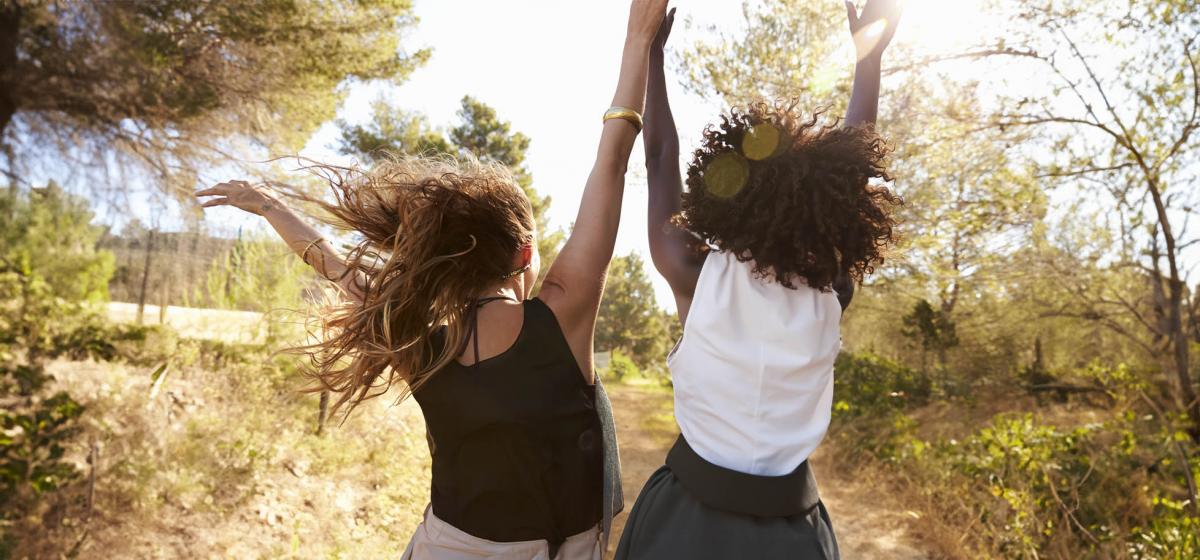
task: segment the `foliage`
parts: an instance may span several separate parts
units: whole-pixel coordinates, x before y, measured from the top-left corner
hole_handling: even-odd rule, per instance
[[[206,277],[205,292],[202,299],[212,308],[249,310],[263,312],[270,341],[282,334],[283,321],[270,315],[295,311],[304,306],[304,291],[314,283],[314,277],[309,268],[282,243],[272,239],[262,238],[239,239],[232,247],[212,263]]]
[[[840,3],[797,0],[772,0],[761,3],[744,2],[745,32],[734,35],[711,29],[718,37],[712,41],[699,43],[682,55],[681,65],[686,73],[688,90],[705,97],[717,96],[729,103],[742,105],[760,99],[799,99],[804,106],[815,108],[826,106],[848,96],[850,83],[843,64],[831,61],[832,55],[848,38],[845,22],[846,12]]]
[[[887,411],[900,411],[912,408],[926,403],[931,393],[930,381],[924,373],[915,371],[889,359],[868,353],[855,354],[843,352],[838,357],[834,367],[835,418],[849,418],[872,414],[885,415]]]
[[[671,341],[669,329],[675,318],[663,312],[657,305],[653,287],[645,270],[645,263],[636,252],[628,255],[616,257],[610,263],[604,296],[601,303],[595,332],[594,343],[598,351],[613,350],[615,361],[618,350],[626,354],[642,369],[661,372],[664,366],[667,353]]]
[[[0,9],[0,60],[6,61],[0,96],[0,132],[5,140],[19,144],[18,155],[49,149],[84,165],[129,163],[150,173],[167,192],[191,193],[199,167],[222,154],[227,145],[244,139],[272,150],[297,150],[320,124],[332,118],[346,91],[341,86],[348,80],[402,80],[428,57],[428,51],[405,52],[399,43],[404,31],[415,23],[409,0],[301,0],[268,2],[237,0],[106,2],[17,0]]]
[[[1101,247],[1092,260],[1079,259],[1086,269],[1125,275],[1131,270],[1143,285],[1128,290],[1102,284],[1066,292],[1057,312],[1101,324],[1137,345],[1175,379],[1176,397],[1191,417],[1191,437],[1200,442],[1200,403],[1194,388],[1186,316],[1196,296],[1188,287],[1185,247],[1200,240],[1185,226],[1199,199],[1193,185],[1200,152],[1194,133],[1200,129],[1200,13],[1180,2],[1157,0],[1112,0],[1047,3],[1031,0],[1018,3],[1005,40],[1023,46],[1027,53],[1011,66],[1044,78],[1039,85],[1005,97],[985,124],[993,128],[1036,131],[1038,148],[1030,158],[1047,179],[1089,199],[1071,210],[1086,206],[1103,209],[1108,236],[1118,242]],[[1048,260],[1074,255],[1072,248],[1047,243],[1043,249]]]
[[[631,358],[619,350],[613,350],[611,356],[611,360],[608,367],[603,373],[603,377],[608,380],[615,382],[629,381],[641,377],[641,372],[638,367]]]
[[[54,339],[88,321],[95,304],[107,300],[107,282],[113,271],[113,258],[110,253],[95,249],[102,230],[90,223],[93,216],[84,199],[68,194],[52,183],[46,187],[27,191],[11,190],[0,198],[0,266],[0,329],[0,344],[19,345],[35,357],[52,346]]]
[[[118,233],[108,233],[101,240],[98,246],[113,253],[117,265],[108,287],[111,300],[121,302],[137,302],[143,298],[143,279],[145,303],[190,306],[195,302],[191,301],[202,284],[213,261],[231,247],[236,240],[196,231],[164,231],[148,227],[135,218],[126,223]],[[146,276],[146,264],[151,268]]]
[[[317,396],[298,393],[299,364],[287,357],[272,356],[269,349],[204,342],[195,361],[173,364],[160,392],[151,398],[154,368],[120,363],[70,363],[61,383],[74,394],[86,395],[88,410],[81,439],[95,440],[103,455],[98,468],[96,492],[97,515],[90,517],[81,557],[105,553],[121,557],[153,555],[218,557],[233,556],[295,556],[379,558],[410,537],[428,500],[428,450],[416,405],[374,404],[324,438],[312,435]],[[41,519],[27,518],[15,527],[15,557],[60,557],[78,541],[70,524],[43,525]],[[84,508],[80,502],[67,502],[63,516],[79,524]],[[68,497],[81,498],[86,490],[77,484],[65,490]],[[157,530],[166,527],[188,527],[187,532]],[[348,527],[347,531],[324,531],[329,526]]]
[[[3,431],[0,437],[0,511],[13,512],[19,510],[21,500],[30,498],[29,494],[44,494],[53,491],[77,475],[73,464],[63,461],[65,450],[64,446],[77,431],[74,425],[84,408],[63,391],[46,398],[35,400],[31,389],[44,382],[38,378],[45,374],[25,366],[0,368],[0,375],[5,387],[0,397],[9,402],[16,400],[20,404],[11,404],[0,412],[0,427]]]
[[[87,302],[107,301],[107,283],[113,272],[113,258],[111,253],[95,249],[105,228],[91,224],[94,216],[86,199],[66,192],[53,181],[44,187],[25,190],[9,189],[8,194],[0,198],[0,266],[10,269],[22,269],[43,279],[54,296],[70,301]]]
[[[944,309],[935,310],[927,300],[921,299],[913,307],[911,312],[903,317],[904,328],[901,332],[905,337],[917,341],[925,352],[932,351],[938,353],[941,369],[946,367],[945,361],[946,351],[958,345],[959,341],[955,324]]]
[[[0,364],[0,436],[0,553],[18,536],[8,530],[10,525],[44,504],[48,496],[79,476],[75,464],[65,458],[67,447],[79,431],[78,422],[85,409],[65,392],[60,391],[48,397],[41,394],[48,378],[40,365]]]
[[[880,461],[895,489],[920,516],[920,533],[955,535],[946,542],[928,538],[933,550],[950,557],[1001,557],[1005,558],[1084,557],[1187,558],[1196,545],[1195,519],[1187,502],[1187,484],[1183,471],[1198,465],[1180,464],[1176,458],[1193,454],[1187,437],[1179,428],[1187,419],[1176,414],[1161,418],[1156,408],[1142,409],[1145,386],[1127,366],[1089,365],[1070,376],[1095,380],[1113,394],[1112,409],[1084,412],[1097,420],[1079,425],[1075,419],[1084,411],[1043,407],[1036,412],[1004,412],[975,423],[965,402],[949,403],[947,423],[934,438],[921,435],[931,427],[918,425],[918,400],[896,398],[914,379],[903,368],[876,357],[844,354],[838,362],[834,427],[830,433],[844,461],[861,465]],[[1013,401],[1009,408],[1020,410],[1020,401]]]

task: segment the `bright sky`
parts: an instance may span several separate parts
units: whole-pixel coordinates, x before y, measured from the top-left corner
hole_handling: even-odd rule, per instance
[[[527,158],[536,190],[553,198],[549,213],[552,227],[567,227],[576,219],[582,188],[595,156],[603,112],[609,107],[616,84],[628,10],[627,1],[572,2],[568,11],[560,0],[530,0],[499,2],[488,0],[416,0],[415,7],[421,21],[408,44],[433,47],[431,62],[415,72],[407,83],[392,94],[402,107],[427,114],[431,123],[444,126],[455,122],[461,98],[469,94],[496,108],[500,117],[533,140]],[[616,254],[639,251],[649,263],[646,235],[646,190],[641,142],[637,144],[631,161]],[[690,17],[698,24],[716,23],[726,28],[742,24],[741,3],[733,0],[678,2],[681,6],[672,42],[682,46],[693,39],[681,18]],[[674,111],[686,153],[707,123],[715,118],[721,109],[684,92],[675,79],[670,81]],[[341,117],[360,122],[368,118],[369,104],[383,92],[379,87],[354,87]],[[321,129],[303,153],[318,159],[335,159],[336,128],[331,124]],[[650,268],[659,304],[671,310],[675,305],[665,282]]]
[[[584,183],[595,154],[602,112],[609,106],[616,82],[629,2],[620,0],[563,3],[555,0],[415,0],[415,8],[420,22],[405,44],[409,48],[432,47],[432,59],[397,90],[368,85],[354,85],[339,117],[356,123],[367,120],[370,103],[381,95],[390,95],[406,110],[423,112],[436,127],[454,124],[462,96],[470,95],[496,108],[500,117],[533,139],[527,159],[537,191],[552,197],[551,227],[566,227],[574,221]],[[976,38],[973,16],[980,0],[911,0],[896,42],[915,41],[936,50]],[[744,26],[741,0],[680,0],[671,2],[680,10],[670,44],[678,49],[697,42],[710,24],[729,34]],[[638,251],[649,262],[646,234],[646,191],[641,142],[632,154],[616,254]],[[678,79],[669,77],[672,103],[686,156],[699,138],[704,126],[715,120],[722,108],[683,91]],[[345,161],[334,150],[338,129],[330,122],[315,135],[301,154],[323,161]],[[206,223],[225,229],[262,226],[254,218],[228,208],[207,211]],[[674,301],[665,282],[649,267],[659,305],[673,310]],[[849,72],[852,49],[847,33],[847,50],[839,56]]]

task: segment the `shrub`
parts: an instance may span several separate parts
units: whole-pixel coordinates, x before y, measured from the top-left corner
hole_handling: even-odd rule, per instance
[[[624,353],[618,350],[614,350],[609,365],[604,372],[604,377],[609,380],[619,382],[632,380],[642,377],[641,371],[630,357]]]
[[[75,465],[63,459],[67,447],[78,431],[78,420],[84,408],[63,391],[46,398],[38,396],[48,379],[39,366],[0,366],[0,448],[0,552],[15,542],[15,536],[8,534],[7,527],[44,503],[45,497],[77,477]]]
[[[869,353],[852,354],[843,352],[839,355],[835,364],[835,417],[854,417],[870,414],[887,416],[889,411],[896,411],[925,403],[930,396],[931,384],[927,376],[891,360]]]

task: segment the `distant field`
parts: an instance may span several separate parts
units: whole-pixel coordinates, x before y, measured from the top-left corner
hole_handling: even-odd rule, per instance
[[[167,306],[163,322],[184,337],[217,340],[228,342],[262,342],[265,336],[261,312],[203,309],[173,306]],[[107,305],[107,316],[112,321],[122,323],[133,323],[137,321],[137,303],[112,302]],[[146,305],[144,311],[144,324],[160,324],[160,306]]]

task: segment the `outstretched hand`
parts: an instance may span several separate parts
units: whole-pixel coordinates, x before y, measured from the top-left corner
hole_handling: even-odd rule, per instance
[[[868,0],[860,14],[852,0],[845,0],[850,31],[853,37],[858,58],[860,61],[870,56],[879,57],[890,43],[894,36],[903,12],[901,5],[902,0]]]
[[[632,0],[628,28],[628,38],[633,39],[652,40],[660,28],[660,24],[663,22],[668,0]]]
[[[676,8],[672,8],[663,19],[654,38],[651,47],[651,55],[661,55],[663,52],[673,27]]]
[[[196,198],[209,198],[200,204],[204,208],[227,205],[235,207],[252,214],[263,215],[267,212],[280,206],[279,201],[267,191],[265,187],[253,185],[247,181],[239,180],[232,180],[227,182],[219,183],[210,188],[201,190],[195,193]]]

